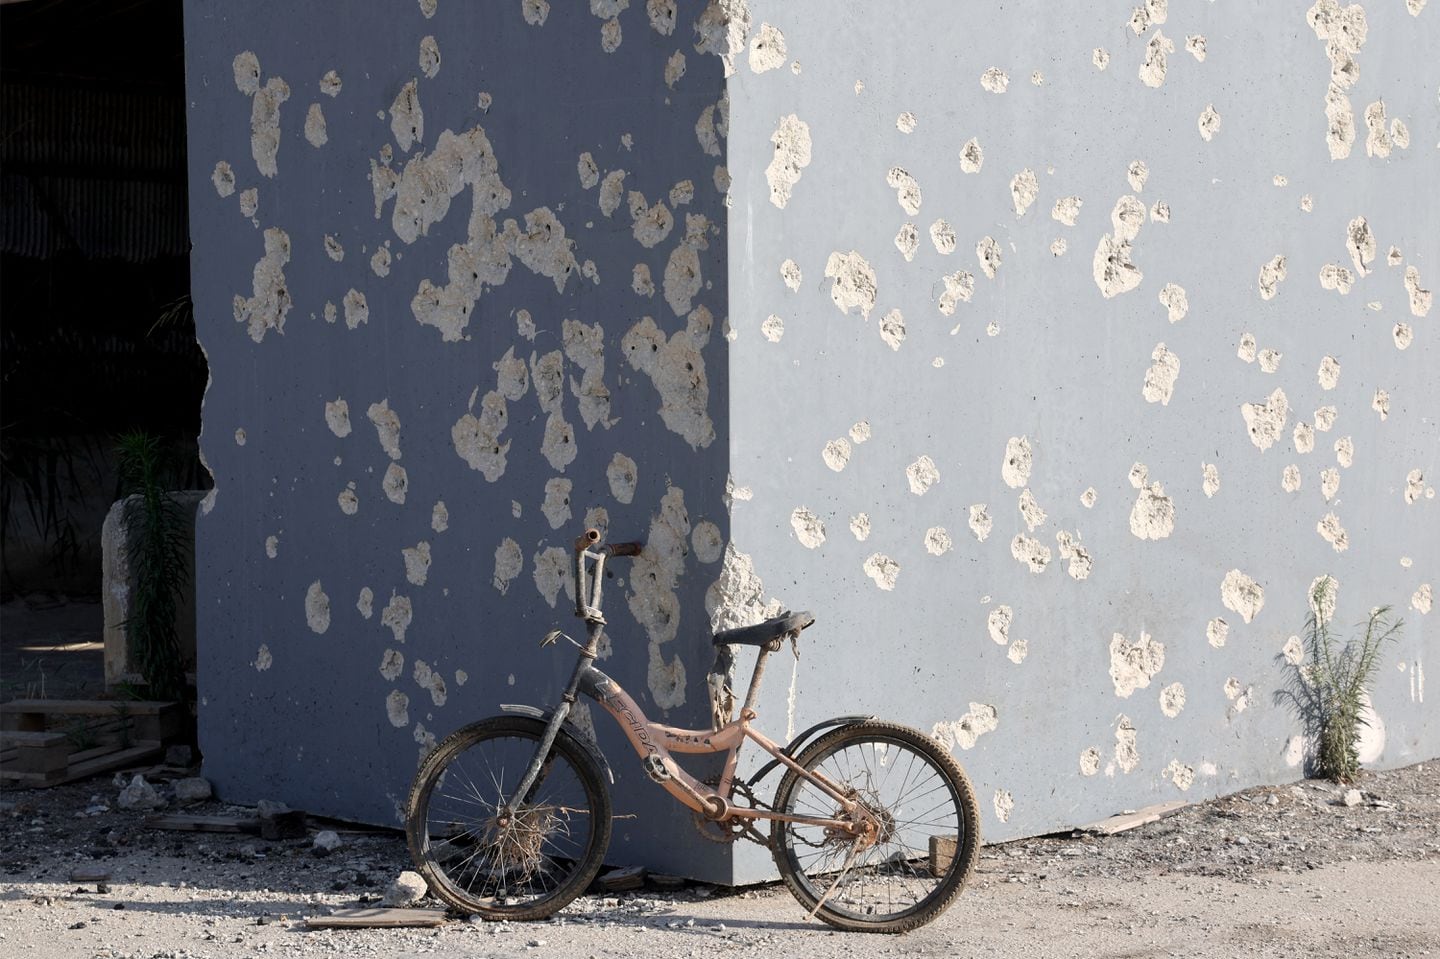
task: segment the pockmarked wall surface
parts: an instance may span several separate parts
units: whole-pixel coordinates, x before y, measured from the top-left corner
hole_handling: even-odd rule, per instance
[[[312,811],[396,825],[418,759],[449,731],[511,703],[555,703],[575,659],[568,644],[541,651],[536,643],[554,625],[583,637],[571,615],[570,544],[587,524],[651,544],[644,558],[617,567],[608,595],[614,653],[601,664],[660,720],[702,726],[710,715],[702,678],[710,656],[703,597],[718,575],[726,536],[725,273],[722,62],[694,49],[697,8],[678,21],[673,4],[505,2],[193,3],[186,5],[195,316],[213,376],[204,404],[203,454],[217,485],[199,520],[200,725],[207,772],[226,797],[279,799]],[[648,783],[607,720],[599,734],[618,777],[614,859],[723,878],[721,847],[692,848],[689,814]]]
[[[988,839],[1040,833],[1165,800],[1198,798],[1301,775],[1305,726],[1275,695],[1293,675],[1312,583],[1331,577],[1334,623],[1346,637],[1374,606],[1389,604],[1407,621],[1402,640],[1385,651],[1362,750],[1366,762],[1398,766],[1440,753],[1440,727],[1424,690],[1437,645],[1431,609],[1440,566],[1440,356],[1430,289],[1440,282],[1440,9],[1420,3],[1293,3],[875,4],[753,0],[730,82],[731,468],[738,488],[730,532],[768,589],[820,613],[787,696],[769,701],[798,727],[860,706],[925,728],[950,745],[977,785]]]
[[[1386,603],[1407,620],[1402,640],[1386,649],[1362,748],[1367,763],[1395,766],[1436,755],[1440,730],[1424,699],[1440,553],[1440,384],[1431,290],[1440,271],[1440,11],[1419,0],[1358,4],[999,4],[640,0],[373,3],[228,5],[191,0],[186,4],[196,319],[212,371],[201,447],[217,483],[198,526],[201,728],[207,771],[229,799],[277,798],[322,813],[395,824],[415,764],[441,735],[508,702],[552,702],[572,660],[534,641],[568,620],[567,545],[586,522],[649,547],[606,591],[614,648],[603,664],[655,717],[682,726],[708,723],[709,629],[747,624],[785,607],[814,609],[820,621],[772,665],[761,727],[778,739],[839,713],[872,712],[934,732],[975,780],[989,841],[1048,831],[1166,799],[1200,797],[1299,776],[1309,748],[1304,720],[1278,695],[1294,678],[1313,585],[1334,597],[1320,612],[1343,630]],[[763,851],[704,842],[602,717],[592,722],[619,781],[612,861],[737,882],[767,874]]]

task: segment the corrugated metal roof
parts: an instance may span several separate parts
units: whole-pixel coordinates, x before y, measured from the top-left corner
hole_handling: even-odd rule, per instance
[[[45,257],[71,248],[88,257],[141,260],[187,253],[188,237],[183,100],[172,94],[99,88],[91,84],[6,82],[0,90],[0,250],[22,256]]]

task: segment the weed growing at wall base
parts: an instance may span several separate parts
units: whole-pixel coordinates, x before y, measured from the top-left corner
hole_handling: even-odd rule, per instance
[[[1289,688],[1277,693],[1277,698],[1290,700],[1306,724],[1311,746],[1312,775],[1342,783],[1354,782],[1360,771],[1358,744],[1361,728],[1367,725],[1364,714],[1378,672],[1381,651],[1386,644],[1399,638],[1404,621],[1391,619],[1391,606],[1373,608],[1363,627],[1363,633],[1341,646],[1328,624],[1334,605],[1331,581],[1324,576],[1312,587],[1310,609],[1305,628],[1306,659],[1293,667],[1294,676]]]

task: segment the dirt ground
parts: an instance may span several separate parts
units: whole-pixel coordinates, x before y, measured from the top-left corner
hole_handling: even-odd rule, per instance
[[[250,835],[168,832],[143,828],[144,813],[117,809],[118,788],[108,776],[46,790],[6,790],[0,807],[0,955],[55,958],[222,959],[292,955],[486,957],[883,956],[1272,957],[1440,956],[1440,760],[1403,769],[1366,775],[1358,804],[1344,805],[1344,791],[1319,781],[1262,788],[1187,808],[1157,823],[1114,836],[1080,835],[1035,839],[986,848],[973,883],[945,916],[901,938],[843,934],[810,920],[779,885],[732,891],[698,885],[583,897],[552,922],[517,924],[451,920],[438,929],[310,931],[303,918],[378,901],[386,886],[409,862],[398,834],[341,830],[342,847],[326,856],[315,854],[310,837],[269,843]],[[253,815],[253,811],[206,800],[182,809],[196,815]],[[106,886],[72,880],[75,869],[100,869],[110,874]]]
[[[233,959],[289,955],[511,957],[903,956],[1092,957],[1339,957],[1440,955],[1440,760],[1366,776],[1359,804],[1345,806],[1341,789],[1317,781],[1262,788],[1187,808],[1160,822],[1111,837],[1084,835],[1036,839],[985,848],[974,881],[946,915],[902,938],[841,934],[810,920],[778,884],[734,891],[699,885],[583,897],[552,922],[520,924],[450,921],[438,929],[311,931],[303,919],[379,901],[387,885],[410,862],[399,834],[340,830],[343,846],[325,857],[313,852],[311,837],[271,843],[250,835],[167,832],[144,828],[145,813],[117,808],[119,789],[109,775],[46,790],[6,789],[0,796],[0,955],[38,959]],[[99,604],[30,598],[0,605],[0,696],[92,697],[102,687]],[[247,817],[255,811],[207,801],[165,811]],[[104,886],[71,880],[76,870],[99,870],[110,875]]]

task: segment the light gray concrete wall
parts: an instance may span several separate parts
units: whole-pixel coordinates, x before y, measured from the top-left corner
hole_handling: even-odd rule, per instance
[[[730,81],[731,472],[749,495],[733,505],[733,546],[751,557],[766,596],[817,611],[791,690],[773,689],[766,707],[794,728],[860,707],[935,731],[975,778],[989,840],[1038,833],[1166,799],[1200,797],[1300,775],[1300,723],[1272,698],[1288,674],[1283,650],[1304,624],[1311,581],[1328,574],[1339,583],[1335,622],[1348,626],[1387,603],[1408,620],[1403,639],[1383,656],[1364,759],[1391,766],[1436,755],[1440,731],[1423,685],[1437,646],[1430,596],[1439,576],[1440,357],[1429,290],[1439,283],[1440,10],[1422,3],[1264,4],[854,2],[751,0],[747,38]],[[1282,256],[1283,281],[1265,270]]]
[[[710,659],[702,597],[716,575],[728,525],[722,498],[727,453],[723,321],[727,314],[723,190],[724,81],[719,58],[696,51],[697,3],[676,20],[667,4],[505,2],[232,3],[186,3],[194,295],[198,332],[211,366],[201,447],[217,486],[199,521],[200,728],[207,773],[230,800],[276,799],[316,812],[395,825],[418,759],[444,734],[509,702],[554,703],[574,661],[568,645],[540,651],[536,641],[554,625],[571,628],[567,546],[586,523],[653,544],[645,559],[619,567],[608,596],[616,652],[603,663],[660,721],[700,725],[710,716],[702,674]],[[722,848],[694,844],[689,816],[643,777],[608,722],[600,731],[619,778],[613,860],[724,879]]]
[[[1409,621],[1382,667],[1365,758],[1388,766],[1434,755],[1440,733],[1423,697],[1440,532],[1433,495],[1440,403],[1429,289],[1439,269],[1437,11],[1418,4],[1307,5],[953,4],[744,0],[350,4],[340,20],[322,3],[229,6],[192,0],[187,6],[196,317],[213,371],[202,446],[218,488],[199,520],[202,744],[221,790],[239,800],[270,796],[338,815],[392,823],[415,763],[436,737],[503,702],[551,700],[570,662],[529,644],[568,617],[558,557],[588,513],[620,539],[648,538],[648,556],[609,593],[616,650],[603,665],[671,723],[704,724],[708,626],[742,625],[786,605],[819,613],[796,661],[775,661],[761,725],[776,738],[834,714],[868,710],[933,731],[952,746],[980,789],[988,839],[1043,832],[1170,797],[1197,797],[1300,774],[1300,721],[1275,701],[1317,577],[1334,577],[1344,625],[1389,602]],[[597,723],[621,779],[615,860],[711,878],[757,878],[770,868],[757,849],[735,857],[696,838],[680,810],[636,776],[609,724]]]

